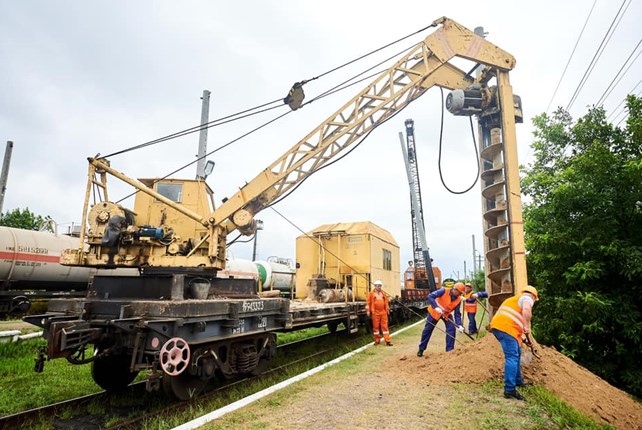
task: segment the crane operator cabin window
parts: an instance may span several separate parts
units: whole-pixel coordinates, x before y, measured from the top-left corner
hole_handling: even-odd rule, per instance
[[[177,203],[180,203],[182,198],[182,184],[164,183],[157,183],[156,186],[156,191],[163,196]]]

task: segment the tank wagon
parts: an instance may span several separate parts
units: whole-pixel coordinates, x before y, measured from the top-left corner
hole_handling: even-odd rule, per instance
[[[163,388],[177,398],[192,398],[212,377],[260,372],[276,351],[276,333],[322,324],[342,324],[350,331],[357,331],[366,303],[349,296],[347,285],[326,289],[339,297],[343,291],[343,301],[320,303],[310,293],[304,300],[273,297],[275,291],[260,291],[252,279],[216,276],[226,268],[227,236],[235,231],[247,236],[256,233],[256,214],[289,194],[305,179],[329,164],[335,156],[361,140],[433,86],[455,90],[447,107],[461,115],[478,115],[482,145],[488,146],[481,156],[505,158],[506,162],[496,164],[483,195],[486,200],[496,199],[495,189],[506,188],[506,203],[485,216],[488,237],[506,231],[506,238],[500,250],[486,243],[488,282],[519,292],[526,284],[523,240],[514,125],[521,102],[514,97],[507,77],[516,60],[509,54],[445,16],[431,23],[435,31],[406,51],[388,69],[373,77],[366,87],[250,181],[215,207],[213,190],[202,180],[164,178],[136,180],[113,168],[107,158],[90,158],[81,232],[77,246],[63,251],[60,262],[66,266],[92,268],[138,268],[140,276],[94,277],[85,298],[51,299],[47,313],[25,319],[43,328],[47,342],[36,363],[36,370],[41,372],[46,359],[65,358],[76,365],[91,362],[93,379],[103,388],[114,390],[130,383],[139,371],[149,371],[147,389]],[[108,176],[133,187],[136,193],[133,210],[108,199]],[[305,81],[294,84],[284,102],[296,111],[303,102]],[[506,253],[511,256],[508,266],[496,271],[488,266]],[[453,61],[470,62],[470,70],[483,69],[475,77],[456,66]],[[499,209],[509,212],[510,225],[496,223]],[[497,137],[489,141],[491,128]],[[494,78],[497,86],[488,85]]]
[[[0,226],[0,316],[9,315],[20,315],[26,313],[29,309],[33,300],[57,297],[80,297],[86,294],[88,282],[91,276],[96,273],[96,269],[84,267],[72,267],[64,266],[59,263],[61,251],[77,245],[78,239],[69,235]]]

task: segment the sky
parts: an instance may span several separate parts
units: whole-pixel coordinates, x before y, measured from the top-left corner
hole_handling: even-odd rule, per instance
[[[532,162],[532,117],[568,104],[621,5],[625,13],[569,112],[575,119],[585,114],[600,98],[641,39],[642,1],[609,2],[598,0],[572,58],[568,61],[593,3],[587,0],[522,2],[506,1],[350,1],[327,0],[323,2],[249,0],[242,2],[174,1],[124,1],[98,2],[29,0],[17,2],[0,1],[0,149],[10,139],[14,144],[2,212],[27,207],[36,214],[51,216],[63,230],[72,223],[80,224],[87,173],[87,157],[119,151],[200,124],[202,91],[211,90],[210,120],[285,97],[293,83],[318,76],[360,56],[421,29],[444,15],[471,29],[483,25],[489,41],[512,54],[518,62],[510,75],[514,93],[521,96],[525,123],[517,125],[519,164]],[[399,140],[406,118],[413,118],[429,252],[445,277],[463,278],[472,268],[474,235],[477,252],[483,252],[480,184],[464,195],[449,194],[440,181],[438,159],[441,102],[439,89],[435,88],[376,130],[348,156],[312,176],[283,201],[255,216],[265,223],[257,238],[257,260],[275,256],[295,259],[295,237],[324,223],[371,221],[392,233],[400,247],[401,271],[412,256],[412,242],[409,191]],[[215,193],[216,203],[236,192],[366,86],[364,82],[300,109],[211,155],[217,166],[206,180]],[[162,177],[196,159],[199,134],[191,135],[109,158],[114,168],[134,178]],[[445,114],[441,166],[446,185],[453,190],[467,189],[476,179],[477,164],[468,119]],[[212,151],[288,110],[284,108],[209,130],[208,151]],[[371,58],[316,79],[304,86],[307,101],[374,63]],[[607,113],[618,113],[623,99],[640,82],[642,59],[634,63],[603,103]],[[228,251],[233,258],[252,259],[252,241],[231,245]],[[428,36],[429,30],[393,46],[379,55],[391,55]],[[130,193],[110,179],[111,201]],[[173,177],[195,177],[194,164]]]

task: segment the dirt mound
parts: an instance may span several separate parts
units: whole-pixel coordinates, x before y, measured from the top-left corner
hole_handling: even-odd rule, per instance
[[[539,345],[535,348],[541,358],[534,357],[530,363],[522,366],[523,375],[526,383],[535,382],[544,386],[568,404],[595,420],[613,425],[619,429],[635,429],[642,430],[642,406],[633,400],[628,394],[614,387],[552,348]],[[470,382],[479,383],[491,380],[503,381],[503,356],[500,345],[491,334],[477,341],[465,344],[448,353],[443,352],[431,354],[418,366],[409,365],[415,360],[400,360],[398,371],[414,379],[419,377],[417,371],[431,375],[424,379],[436,384],[447,382]]]

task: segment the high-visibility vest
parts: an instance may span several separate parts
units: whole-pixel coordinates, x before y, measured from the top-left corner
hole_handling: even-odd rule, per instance
[[[471,300],[473,301],[469,301],[467,300],[472,298],[472,294],[474,294],[474,291],[471,291],[471,292],[464,295],[465,299],[464,304],[464,311],[467,313],[476,313],[477,311],[477,303],[475,299]]]
[[[461,300],[461,295],[455,299],[451,301],[451,288],[445,288],[445,293],[441,296],[437,297],[435,300],[439,306],[444,310],[443,317],[447,319],[452,311],[460,304]],[[441,316],[432,306],[428,306],[428,311],[435,320],[439,320]]]
[[[514,337],[521,346],[522,340],[522,335],[524,334],[525,322],[518,303],[521,295],[511,297],[505,300],[491,320],[491,329],[496,329],[506,333]]]

